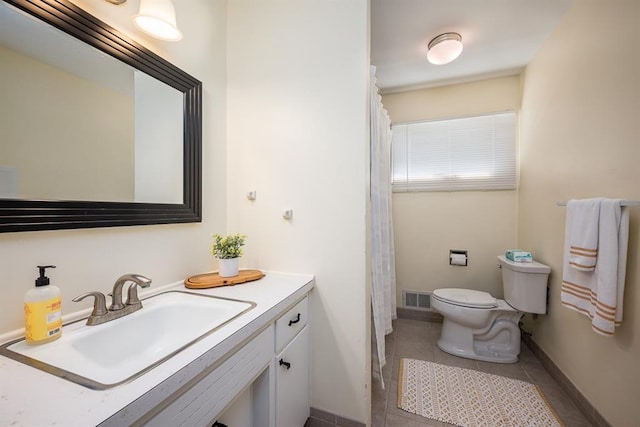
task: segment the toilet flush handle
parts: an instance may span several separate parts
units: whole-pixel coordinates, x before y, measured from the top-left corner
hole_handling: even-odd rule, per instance
[[[500,269],[502,268],[501,264],[498,263],[496,266],[499,270]]]

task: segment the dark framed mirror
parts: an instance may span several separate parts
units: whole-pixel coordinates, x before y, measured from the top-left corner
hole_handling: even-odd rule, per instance
[[[38,102],[33,101],[23,113],[17,107],[24,100],[31,100],[39,87],[35,82],[21,82],[27,86],[7,84],[18,88],[16,100],[0,99],[5,111],[16,116],[6,119],[2,127],[11,127],[11,123],[27,121],[22,129],[3,130],[0,142],[0,232],[10,232],[200,222],[202,218],[201,184],[202,176],[202,86],[201,82],[90,14],[66,0],[2,0],[0,6],[10,13],[20,14],[30,21],[46,28],[45,36],[54,48],[59,45],[53,32],[62,34],[77,45],[65,49],[75,53],[82,68],[89,64],[89,56],[97,56],[98,63],[84,71],[83,89],[76,92],[88,92],[97,70],[111,69],[111,65],[102,65],[102,57],[125,69],[122,74],[130,77],[131,84],[110,78],[121,71],[110,71],[109,91],[98,87],[97,91],[115,93],[114,98],[126,98],[125,108],[112,108],[108,111],[130,110],[134,116],[115,120],[97,109],[96,120],[106,127],[86,129],[85,110],[92,110],[94,106],[76,108],[51,118],[52,125],[63,130],[63,137],[53,134],[38,114]],[[58,100],[67,91],[61,83],[50,84],[57,72],[52,72],[48,63],[39,67],[48,71],[44,78],[46,91],[54,86],[58,92],[53,99]],[[46,119],[65,104],[83,104],[72,98],[56,105],[41,108]],[[25,147],[38,137],[22,135],[35,127],[47,138],[34,147]],[[154,97],[159,93],[166,93],[173,103],[166,113]],[[54,190],[30,189],[26,192],[17,190],[37,180],[42,181]],[[55,50],[51,56],[70,69],[75,62]],[[20,59],[14,71],[22,79],[37,73],[25,72],[20,68],[28,60]],[[15,166],[8,159],[15,155],[17,146],[30,161],[16,161]],[[49,160],[59,155],[67,163],[47,169]],[[120,179],[127,191],[104,189]],[[30,35],[21,39],[34,39],[33,46],[45,44],[37,40],[34,29],[28,29]],[[71,164],[82,166],[56,181],[60,170],[72,170]],[[176,116],[169,132],[163,127],[169,114]],[[92,103],[104,109],[109,103],[92,96]],[[8,49],[0,43],[0,54],[14,55],[11,45]],[[124,152],[111,153],[113,145],[128,145]],[[82,128],[84,133],[70,137],[67,130]],[[101,138],[110,132],[116,135],[115,140],[104,142]],[[58,147],[50,147],[58,139],[68,143]],[[85,46],[97,53],[90,55],[80,50]],[[141,105],[151,105],[152,110],[140,112]],[[83,184],[80,189],[68,189],[75,182]],[[163,135],[169,140],[165,149],[160,141]],[[131,139],[131,143],[121,144],[122,139]],[[146,119],[142,123],[134,122],[142,116]],[[134,94],[127,98],[120,95],[128,92]],[[65,75],[76,70],[66,70],[59,73]],[[104,176],[98,177],[99,169],[104,169]],[[100,142],[94,146],[88,145],[95,140]],[[20,96],[30,90],[32,95]],[[3,20],[2,27],[10,27]]]

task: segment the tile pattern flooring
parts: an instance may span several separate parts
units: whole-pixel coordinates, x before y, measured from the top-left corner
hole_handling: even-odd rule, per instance
[[[548,401],[567,427],[591,427],[592,425],[577,408],[564,391],[551,376],[527,346],[523,343],[521,347],[520,361],[515,364],[497,364],[460,358],[441,351],[436,345],[442,323],[403,319],[394,320],[394,331],[385,338],[387,364],[383,370],[383,374],[386,390],[381,389],[379,381],[372,380],[372,427],[442,427],[452,425],[409,413],[397,408],[397,396],[399,361],[404,357],[430,361],[447,365],[478,370],[485,372],[530,382],[539,385]]]

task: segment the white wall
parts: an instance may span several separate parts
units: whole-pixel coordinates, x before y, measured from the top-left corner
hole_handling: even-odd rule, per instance
[[[226,7],[224,1],[196,0],[175,2],[179,24],[185,35],[180,43],[172,44],[161,42],[142,36],[134,29],[131,18],[137,11],[138,2],[130,1],[121,6],[115,6],[105,1],[75,0],[76,4],[125,32],[203,82],[203,222],[198,224],[145,226],[82,230],[6,233],[0,234],[0,284],[2,291],[0,302],[0,332],[23,327],[22,301],[24,293],[33,287],[38,264],[55,264],[58,268],[49,272],[52,282],[61,288],[63,295],[63,314],[90,306],[92,302],[74,303],[70,299],[81,293],[92,290],[110,291],[114,281],[122,274],[134,272],[149,276],[157,286],[181,280],[191,275],[211,270],[214,266],[209,251],[212,232],[226,230],[226,151],[225,147],[226,129]]]
[[[517,195],[515,190],[503,191],[418,192],[393,194],[393,208],[396,260],[397,296],[400,306],[403,290],[431,291],[443,287],[460,287],[486,291],[497,297],[502,297],[502,287],[496,257],[506,249],[515,247],[517,234],[516,215]],[[521,96],[519,75],[441,87],[383,95],[383,103],[389,114],[393,123],[397,123],[465,116],[509,110],[519,111]],[[468,267],[449,266],[449,249],[468,251]]]
[[[631,215],[623,321],[613,337],[603,337],[592,332],[588,318],[561,306],[560,295],[565,216],[565,208],[555,206],[557,201],[598,196],[640,200],[640,80],[640,28],[638,22],[640,3],[635,0],[620,0],[612,4],[592,0],[576,2],[556,31],[536,55],[525,72],[521,125],[521,184],[519,192],[519,242],[522,247],[533,250],[539,260],[551,266],[549,313],[527,323],[533,330],[533,338],[612,426],[635,426],[640,418],[640,366],[640,254],[640,208],[631,208]],[[615,48],[611,43],[606,34],[615,34]]]
[[[235,0],[228,3],[228,230],[248,234],[247,252],[240,265],[260,268],[315,274],[317,286],[312,295],[312,355],[311,390],[312,406],[360,422],[366,422],[370,416],[370,361],[366,264],[366,225],[368,125],[368,2],[364,0],[340,1],[312,0]],[[282,220],[284,209],[293,209],[293,221]],[[244,197],[249,190],[257,191],[257,198],[253,203]]]

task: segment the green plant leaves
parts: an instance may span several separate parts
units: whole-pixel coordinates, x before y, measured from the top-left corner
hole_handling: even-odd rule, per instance
[[[236,258],[241,257],[243,253],[242,248],[246,240],[247,236],[242,234],[236,234],[225,236],[224,237],[216,233],[213,235],[214,241],[211,250],[212,255],[220,259]]]

